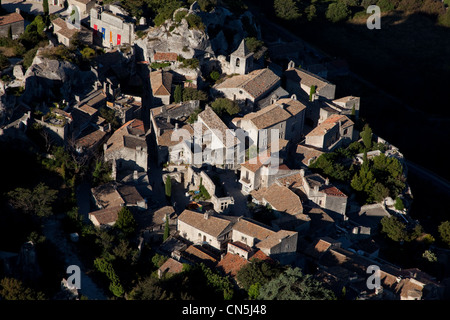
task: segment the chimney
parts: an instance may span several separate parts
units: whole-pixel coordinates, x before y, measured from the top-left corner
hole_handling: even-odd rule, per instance
[[[304,177],[305,175],[305,170],[304,169],[300,169],[300,173],[301,177]]]
[[[138,171],[136,170],[134,170],[133,174],[133,178],[136,182],[138,179]]]
[[[208,220],[209,216],[209,212],[207,210],[203,215],[204,219],[207,220]]]
[[[314,189],[314,192],[317,192],[315,193],[319,192],[319,186],[317,185],[315,185],[313,189]]]
[[[326,178],[325,181],[325,185],[327,185],[328,187],[329,183],[329,178]]]
[[[175,123],[175,130],[178,130],[178,123]]]
[[[21,14],[21,12],[20,8],[16,8],[15,11],[16,13]]]
[[[169,117],[167,117],[167,123],[171,123],[171,118]]]

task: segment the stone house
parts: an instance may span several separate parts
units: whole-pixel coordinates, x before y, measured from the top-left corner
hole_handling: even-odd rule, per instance
[[[191,145],[193,138],[194,131],[191,125],[185,122],[189,117],[199,106],[199,101],[195,100],[176,104],[164,105],[160,107],[155,107],[150,110],[150,119],[152,127],[152,135],[154,135],[158,152],[158,163],[161,164],[168,162],[178,164],[184,163],[185,164],[192,163]],[[179,131],[181,138],[177,140],[175,132],[179,129],[184,129]]]
[[[243,143],[236,136],[234,132],[227,127],[227,126],[213,110],[210,106],[206,106],[204,111],[198,114],[198,118],[197,122],[193,124],[194,134],[194,139],[193,144],[199,146],[202,150],[194,150],[194,164],[199,165],[206,163],[213,165],[219,165],[229,169],[234,169],[238,167],[239,163],[238,158],[244,154]]]
[[[121,124],[124,124],[132,119],[141,118],[142,112],[142,98],[137,96],[131,96],[127,95],[117,99],[113,102],[107,101],[106,104],[107,107],[115,112],[116,117],[117,117]]]
[[[332,101],[335,97],[336,86],[327,80],[320,77],[310,72],[300,68],[296,68],[294,63],[291,61],[288,66],[288,68],[285,72],[286,82],[286,87],[287,91],[300,97],[303,97],[309,99],[312,87],[316,88],[315,89],[315,96],[324,98]]]
[[[12,34],[13,39],[15,39],[19,37],[24,31],[25,25],[25,21],[23,17],[21,16],[20,9],[17,8],[15,12],[0,16],[0,37],[8,37],[9,31],[10,29]]]
[[[166,260],[166,262],[157,270],[158,278],[160,279],[164,277],[167,274],[171,275],[172,274],[176,274],[182,272],[183,268],[183,264],[180,262],[172,258],[170,258]]]
[[[355,113],[355,118],[357,119],[359,118],[360,104],[360,97],[350,96],[346,96],[332,101],[333,103],[341,108],[340,113],[343,114],[348,115],[352,115],[353,109]]]
[[[291,98],[287,98],[276,100],[270,105],[258,111],[247,114],[241,118],[236,118],[232,121],[236,126],[248,133],[249,139],[249,144],[256,146],[261,149],[266,149],[272,140],[273,136],[272,130],[278,130],[278,135],[274,138],[286,140],[299,140],[303,133],[303,127],[304,123],[306,106],[296,99],[295,94]]]
[[[118,214],[122,207],[123,206],[113,206],[115,207],[110,207],[103,209],[97,210],[89,213],[89,219],[94,225],[95,226],[99,228],[107,226],[113,226],[116,222],[118,218]]]
[[[222,82],[213,86],[212,90],[216,95],[220,95],[231,100],[236,101],[241,105],[241,108],[248,109],[252,109],[254,104],[258,101],[269,95],[274,90],[280,86],[281,78],[268,68],[263,69],[255,70],[247,74],[241,75],[235,75],[228,78]]]
[[[226,242],[231,238],[232,225],[232,221],[220,217],[211,215],[207,212],[203,213],[199,213],[185,209],[178,218],[177,230],[182,237],[196,244],[201,244],[206,243],[220,251],[226,249]]]
[[[94,38],[100,41],[104,47],[117,46],[128,44],[133,44],[135,36],[135,28],[134,23],[130,17],[124,15],[119,11],[113,11],[111,6],[106,7],[99,6],[90,9],[90,26],[94,31]]]
[[[93,200],[97,208],[102,209],[115,207],[119,206],[136,207],[134,208],[147,209],[147,202],[145,198],[143,198],[135,186],[115,182],[111,182],[91,189]]]
[[[308,199],[322,208],[327,209],[331,211],[339,214],[345,217],[347,205],[348,196],[332,184],[330,182],[328,178],[324,178],[318,174],[313,174],[305,175],[305,171],[301,168],[300,173],[302,179],[302,183],[303,187],[302,190],[308,198]]]
[[[327,282],[335,293],[338,294],[342,292],[342,288],[346,286],[346,295],[348,299],[371,300],[434,300],[443,298],[442,297],[444,287],[439,283],[434,278],[418,269],[401,269],[385,261],[374,258],[370,258],[364,255],[342,248],[340,242],[330,238],[323,238],[311,244],[305,252],[317,267],[318,271],[315,276],[318,280]],[[368,289],[367,284],[368,275],[367,270],[370,265],[377,265],[380,269],[380,288]]]
[[[282,175],[291,170],[286,165],[279,165],[279,162],[273,163],[274,159],[267,156],[258,156],[247,161],[241,164],[240,169],[240,182],[242,186],[241,192],[246,195],[252,191],[261,188],[266,188],[273,184],[278,176]]]
[[[51,21],[53,27],[53,31],[57,38],[59,43],[63,44],[68,47],[71,46],[75,35],[78,34],[79,40],[88,45],[93,43],[93,35],[92,31],[91,31],[86,28],[82,26],[77,26],[66,21],[60,18],[57,18]]]
[[[224,213],[228,211],[234,204],[234,198],[225,193],[221,187],[216,184],[208,174],[204,171],[196,171],[193,167],[189,166],[186,171],[184,175],[184,187],[189,190],[199,190],[200,185],[204,186],[207,191],[211,197],[208,201],[212,203],[215,211],[219,213]]]
[[[296,252],[297,248],[298,233],[284,230],[274,231],[267,226],[248,218],[222,215],[218,216],[214,216],[207,213],[203,214],[184,209],[178,220],[178,231],[181,236],[195,244],[206,243],[218,250],[224,253],[231,249],[231,253],[243,255],[248,257],[252,250],[261,250],[265,255],[280,258],[284,255]]]
[[[150,72],[150,81],[152,89],[152,105],[157,106],[162,104],[166,105],[170,104],[171,100],[172,92],[172,81],[173,77],[172,73],[160,70]]]
[[[148,162],[147,133],[144,128],[144,124],[142,120],[135,119],[125,123],[121,128],[117,129],[104,145],[104,161],[113,163],[113,175],[120,171],[133,171],[146,172],[148,168]]]
[[[35,119],[36,123],[40,124],[49,135],[50,140],[54,143],[58,145],[65,145],[71,135],[72,130],[73,126],[73,117],[68,113],[55,107],[52,112],[50,112],[45,115],[40,119]]]
[[[311,146],[327,151],[331,151],[345,144],[351,143],[354,139],[354,123],[345,115],[334,114],[325,120],[305,136],[305,144]]]
[[[297,246],[298,233],[296,232],[284,230],[274,231],[267,226],[253,220],[246,218],[240,217],[233,227],[232,239],[233,243],[237,243],[237,242],[259,249],[268,256],[274,256],[276,257],[282,254],[287,254],[296,252]]]
[[[306,168],[310,166],[318,157],[324,153],[320,148],[318,148],[306,145],[305,145],[301,143],[296,146],[295,154],[293,158],[293,160],[296,166]]]

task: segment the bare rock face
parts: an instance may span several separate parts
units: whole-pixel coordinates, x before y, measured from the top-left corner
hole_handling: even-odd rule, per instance
[[[83,72],[73,63],[61,60],[54,60],[45,58],[39,55],[39,50],[31,65],[26,72],[24,77],[25,91],[22,98],[25,103],[30,103],[34,101],[53,99],[64,99],[68,101],[72,100],[73,94],[78,92],[81,88],[85,88],[87,83],[92,80],[93,74],[87,74],[90,72]]]

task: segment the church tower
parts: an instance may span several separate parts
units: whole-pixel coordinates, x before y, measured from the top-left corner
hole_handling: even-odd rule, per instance
[[[245,43],[245,39],[243,39],[240,44],[236,51],[233,52],[230,57],[230,68],[232,72],[243,75],[249,73],[253,68],[253,54],[247,47]]]

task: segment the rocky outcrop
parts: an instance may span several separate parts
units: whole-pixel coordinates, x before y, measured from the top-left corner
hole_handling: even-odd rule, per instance
[[[41,51],[38,51],[31,65],[26,72],[24,77],[25,91],[22,97],[23,101],[28,104],[34,101],[51,100],[59,100],[64,99],[67,101],[72,101],[75,94],[79,94],[92,87],[86,84],[95,82],[95,78],[92,72],[82,72],[77,65],[63,60],[56,60],[45,58],[40,55]]]
[[[213,53],[208,35],[204,31],[192,28],[190,28],[186,20],[184,18],[178,23],[169,19],[159,27],[151,28],[145,38],[136,40],[136,44],[143,49],[144,57],[147,61],[153,61],[153,55],[157,52],[171,52],[176,53],[187,59],[195,57],[201,56],[205,53]]]

